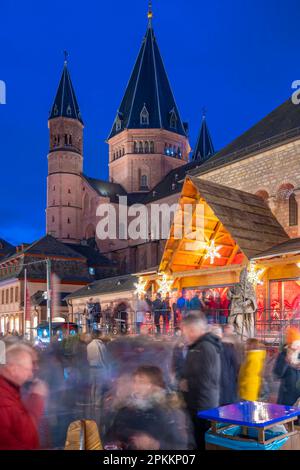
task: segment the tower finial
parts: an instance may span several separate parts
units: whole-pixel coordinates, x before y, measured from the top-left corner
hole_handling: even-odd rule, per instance
[[[148,12],[147,17],[148,15],[149,24],[151,24],[153,16],[152,4],[152,0],[148,0]]]
[[[64,65],[67,65],[67,59],[69,54],[68,53],[65,49],[64,52]]]

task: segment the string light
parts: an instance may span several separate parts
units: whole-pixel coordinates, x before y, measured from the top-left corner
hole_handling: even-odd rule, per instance
[[[168,278],[166,274],[162,274],[162,279],[158,279],[157,282],[159,284],[158,293],[162,293],[161,294],[164,299],[171,291],[173,283],[173,280]],[[160,273],[159,275],[161,275]]]
[[[204,259],[210,258],[210,264],[214,264],[215,258],[220,258],[221,256],[219,252],[221,245],[217,246],[215,246],[215,241],[213,240],[208,244],[206,246],[206,254],[204,255]]]
[[[248,269],[247,276],[248,281],[255,286],[258,285],[262,285],[263,283],[260,278],[264,272],[264,269],[258,270],[256,270],[255,264],[252,262],[251,262]]]
[[[140,297],[146,293],[145,288],[146,284],[145,280],[143,283],[141,276],[138,283],[134,283],[134,286],[136,289],[134,293],[134,294],[138,296],[139,299]]]

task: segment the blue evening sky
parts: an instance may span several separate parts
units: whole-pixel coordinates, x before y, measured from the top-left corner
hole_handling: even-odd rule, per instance
[[[63,67],[63,49],[69,50],[69,68],[85,124],[84,170],[87,175],[99,178],[108,178],[108,149],[105,143],[139,49],[146,29],[147,0],[80,1],[76,0],[2,0],[0,10],[0,80],[5,80],[7,87],[7,105],[0,105],[0,236],[13,243],[30,242],[45,234],[45,218],[48,138],[47,119]],[[300,79],[300,4],[298,0],[153,0],[154,27],[159,45],[182,118],[189,122],[191,146],[195,146],[203,105],[207,108],[207,119],[216,149],[220,149],[290,96],[292,80]]]

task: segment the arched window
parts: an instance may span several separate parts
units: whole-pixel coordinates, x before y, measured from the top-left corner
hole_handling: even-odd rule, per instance
[[[152,140],[150,143],[150,153],[154,153],[154,143]]]
[[[72,137],[73,136],[69,135],[69,144],[71,147],[72,143]]]
[[[140,184],[140,189],[148,189],[148,182],[147,175],[141,175]]]
[[[71,107],[69,104],[66,110],[66,114],[69,116],[71,116],[72,112]]]
[[[122,153],[123,157],[125,154],[125,148],[123,146]]]
[[[178,158],[182,158],[182,154],[180,146],[178,146],[177,152]]]
[[[134,153],[138,153],[138,146],[136,141],[134,141]]]
[[[145,103],[140,114],[140,124],[143,125],[149,125],[149,114],[147,110]]]
[[[70,224],[71,223],[70,218],[68,218],[68,222],[66,223]]]
[[[298,205],[294,193],[292,193],[289,198],[289,226],[293,226],[298,225]]]
[[[144,144],[144,149],[145,153],[149,153],[149,143],[146,141]]]
[[[65,145],[68,145],[68,136],[66,133],[64,137],[65,143]]]
[[[143,153],[143,142],[140,141],[139,144],[139,153]]]

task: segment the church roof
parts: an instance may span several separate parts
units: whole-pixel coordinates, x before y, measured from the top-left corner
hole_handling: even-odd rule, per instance
[[[191,172],[191,174],[198,175],[205,173],[217,168],[235,161],[241,160],[247,158],[251,155],[290,140],[300,137],[300,107],[292,103],[291,99],[288,99],[256,124],[237,138],[232,142],[217,153],[197,169]]]
[[[55,99],[50,112],[49,119],[53,119],[58,117],[62,117],[74,119],[79,120],[83,124],[82,118],[81,116],[79,107],[67,65],[67,61],[65,60],[63,71],[57,91]]]
[[[93,178],[83,175],[85,179],[89,184],[100,196],[104,197],[108,197],[112,200],[118,200],[117,197],[118,195],[122,196],[121,195],[125,196],[127,194],[125,190],[120,184],[98,179]]]
[[[193,152],[192,160],[197,161],[200,163],[204,162],[214,155],[215,152],[211,136],[208,128],[205,114],[203,114],[201,127],[197,142],[194,153]]]
[[[108,140],[125,129],[163,129],[183,135],[186,135],[186,131],[181,119],[172,91],[163,62],[157,43],[152,26],[152,22],[149,18],[148,27],[146,33],[123,98],[111,131]]]

